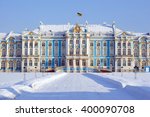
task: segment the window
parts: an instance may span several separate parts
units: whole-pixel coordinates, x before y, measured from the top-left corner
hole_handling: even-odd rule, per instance
[[[49,46],[52,46],[52,44],[53,43],[49,42]]]
[[[76,60],[76,66],[79,66],[79,60]]]
[[[35,59],[34,64],[34,66],[38,66],[38,59]]]
[[[5,57],[6,55],[6,50],[4,48],[2,51],[2,57]]]
[[[105,58],[104,61],[104,66],[107,66],[107,63]]]
[[[33,42],[30,42],[30,48],[33,48]]]
[[[24,45],[26,49],[28,46],[28,42],[25,42],[25,45]]]
[[[93,66],[93,60],[90,60],[90,66]]]
[[[131,55],[131,49],[128,49],[128,55]]]
[[[13,61],[9,61],[9,69],[12,69],[13,67]]]
[[[69,60],[69,66],[73,66],[73,60]]]
[[[86,40],[82,40],[82,43],[85,44],[86,44]]]
[[[30,49],[30,55],[33,55],[33,51],[34,50]]]
[[[10,49],[9,54],[10,57],[13,57],[14,52],[13,49]]]
[[[48,62],[48,66],[51,66],[52,62],[50,59]]]
[[[126,48],[126,42],[123,42],[123,48]]]
[[[97,66],[101,65],[100,64],[100,60],[98,58],[97,62]]]
[[[98,41],[97,46],[100,47],[100,42],[99,43]]]
[[[59,43],[55,42],[55,46],[58,46],[58,44]]]
[[[44,68],[45,62],[45,60],[42,60],[42,65]]]
[[[123,49],[123,55],[126,55],[126,49]]]
[[[117,64],[119,66],[121,66],[121,59],[118,59]]]
[[[79,40],[76,40],[76,44],[79,44]]]
[[[83,66],[86,66],[86,60],[83,60],[82,63]]]
[[[132,46],[131,45],[130,41],[129,43],[128,41],[128,47]]]
[[[70,44],[73,44],[73,40],[70,40]]]
[[[93,43],[91,41],[90,46],[93,46]]]
[[[35,49],[35,54],[37,57],[38,53],[38,49]]]
[[[118,42],[118,47],[121,47],[121,42]]]
[[[2,61],[1,64],[1,68],[4,69],[5,69],[6,66],[5,61]]]
[[[114,66],[114,60],[112,59],[110,59],[110,65]]]
[[[24,66],[27,66],[27,59],[25,59],[24,62]]]
[[[29,60],[29,66],[32,66],[32,60]]]
[[[106,46],[106,42],[104,42],[103,45]]]
[[[118,49],[118,55],[121,55],[121,49]]]
[[[55,67],[59,66],[58,65],[58,60],[56,58],[55,63]]]
[[[66,60],[62,59],[62,66],[65,66],[65,61]]]
[[[126,66],[126,61],[127,60],[123,59],[123,66]]]
[[[131,59],[128,59],[128,66],[131,66]]]
[[[46,46],[45,45],[44,41],[43,43],[42,41],[42,47]]]
[[[39,43],[35,42],[35,48],[38,48],[38,44]]]

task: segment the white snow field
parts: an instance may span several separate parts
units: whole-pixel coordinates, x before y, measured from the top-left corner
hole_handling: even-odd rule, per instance
[[[30,73],[26,73],[26,78],[24,81],[24,74],[22,73],[0,73],[0,99],[6,99],[27,100],[150,100],[150,73],[137,73],[137,76],[135,80],[134,73],[48,73],[44,73],[44,77],[42,73]]]

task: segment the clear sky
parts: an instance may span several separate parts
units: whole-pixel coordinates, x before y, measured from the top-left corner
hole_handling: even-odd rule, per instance
[[[76,24],[77,22],[82,23],[84,23],[86,19],[90,24],[103,24],[103,22],[110,24],[114,21],[116,22],[116,26],[122,29],[130,31],[141,32],[150,32],[150,0],[0,0],[0,32],[8,32],[12,30],[16,32],[20,32],[24,30],[25,28],[32,29],[33,29],[39,26],[39,22],[41,21],[45,24],[66,24],[69,22],[72,24]],[[83,13],[83,17],[81,18],[77,17],[76,13],[78,12],[82,12]]]

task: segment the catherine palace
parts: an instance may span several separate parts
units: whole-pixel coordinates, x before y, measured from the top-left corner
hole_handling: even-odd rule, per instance
[[[102,70],[106,70],[114,72],[129,72],[134,70],[136,65],[140,70],[144,70],[144,66],[150,66],[150,33],[138,33],[126,31],[118,28],[114,22],[110,25],[105,23],[101,25],[99,24],[89,24],[86,20],[85,24],[70,24],[70,23],[63,25],[46,25],[41,22],[38,28],[31,30],[26,29],[19,34],[12,31],[8,33],[0,33],[0,72],[37,72],[45,71],[49,69],[54,69],[55,71],[74,72],[88,72],[96,70],[98,71]]]

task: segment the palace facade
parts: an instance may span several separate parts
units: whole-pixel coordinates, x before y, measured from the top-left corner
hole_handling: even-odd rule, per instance
[[[133,71],[134,66],[138,66],[141,71],[146,66],[150,65],[150,33],[137,33],[124,31],[117,28],[114,23],[111,25],[106,24],[100,25],[94,25],[86,23],[84,24],[78,24],[72,25],[69,23],[65,25],[45,25],[41,23],[37,29],[31,31],[27,30],[23,31],[20,35],[13,32],[7,33],[9,34],[4,33],[0,33],[0,72],[23,72],[44,71],[48,69],[54,69],[58,71],[75,72],[86,72],[96,70],[107,70],[120,72],[121,71]]]

